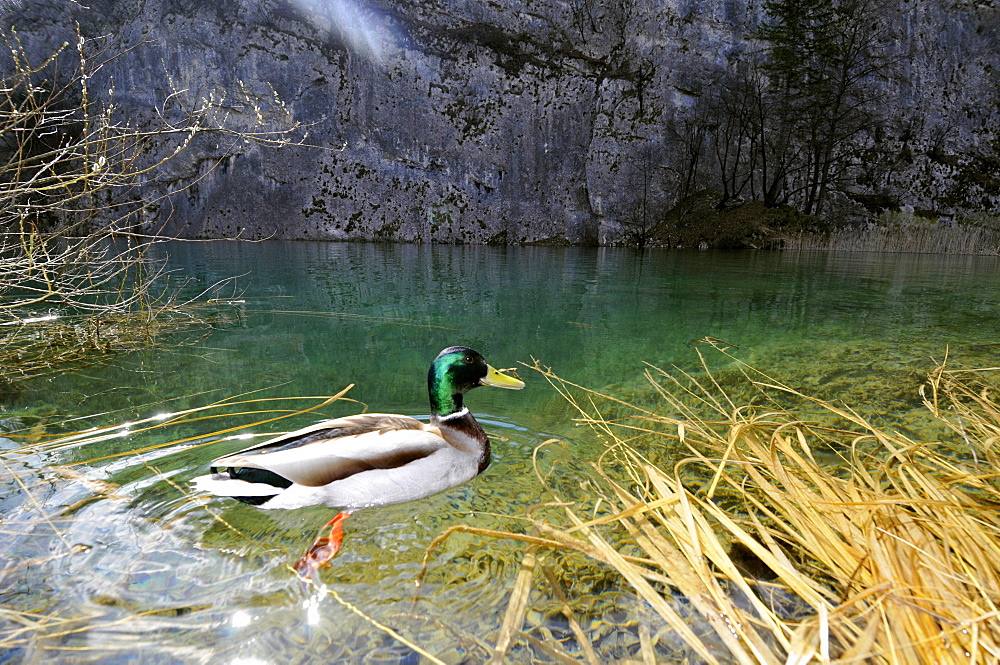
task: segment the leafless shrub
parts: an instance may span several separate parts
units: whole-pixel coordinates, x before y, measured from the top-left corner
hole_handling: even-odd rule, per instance
[[[0,84],[0,325],[0,357],[8,381],[21,374],[25,339],[66,338],[67,327],[55,324],[64,315],[88,315],[96,319],[73,329],[94,331],[118,318],[120,324],[148,326],[155,324],[157,309],[175,301],[165,293],[154,293],[154,286],[164,270],[164,263],[152,259],[149,250],[157,238],[139,232],[143,209],[158,202],[143,185],[159,169],[185,151],[199,134],[212,133],[230,138],[233,144],[248,140],[275,147],[303,143],[308,128],[296,122],[276,94],[263,100],[241,87],[242,99],[231,101],[213,92],[193,102],[184,90],[175,89],[159,110],[155,121],[140,128],[121,116],[114,103],[114,83],[99,102],[91,87],[97,74],[118,55],[100,51],[100,44],[78,35],[75,44],[66,43],[42,63],[33,63],[16,30],[0,31],[0,47],[11,66]],[[84,332],[74,345],[75,349],[91,348]],[[162,199],[193,183],[188,183],[158,196]],[[23,335],[23,325],[32,324],[32,335]],[[136,342],[144,336],[127,335]]]

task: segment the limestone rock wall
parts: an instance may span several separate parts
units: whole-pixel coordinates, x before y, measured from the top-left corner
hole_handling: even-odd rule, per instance
[[[276,148],[225,133],[205,133],[145,183],[145,227],[178,236],[331,239],[377,239],[428,242],[509,243],[543,242],[614,243],[622,236],[621,218],[641,199],[666,208],[679,196],[677,163],[684,159],[685,122],[704,93],[753,46],[750,37],[762,11],[760,0],[511,0],[499,3],[479,0],[218,0],[94,0],[84,5],[62,0],[0,4],[2,19],[40,56],[74,34],[74,24],[116,56],[99,70],[93,94],[112,92],[116,109],[139,126],[152,126],[208,99],[220,106],[212,121],[243,132],[307,125],[305,144]],[[997,10],[966,0],[911,0],[903,3],[895,42],[901,68],[883,87],[893,118],[879,137],[902,156],[882,183],[903,205],[947,211],[997,205],[997,183],[968,177],[972,160],[997,154],[1000,84]],[[156,149],[170,152],[180,139],[166,136]]]

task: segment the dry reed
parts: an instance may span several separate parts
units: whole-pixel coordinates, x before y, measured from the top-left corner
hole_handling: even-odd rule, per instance
[[[959,254],[1000,255],[1000,233],[995,219],[979,218],[960,223],[940,223],[905,213],[887,213],[873,221],[862,225],[842,226],[824,234],[799,234],[784,238],[784,248],[795,250],[823,250]]]
[[[659,642],[669,635],[687,644],[682,657],[705,663],[983,663],[1000,661],[1000,490],[996,444],[1000,437],[1000,415],[991,370],[964,372],[939,365],[922,390],[929,413],[956,434],[953,442],[918,442],[877,427],[849,409],[805,396],[734,360],[760,394],[788,394],[819,407],[847,426],[811,425],[786,410],[736,405],[721,391],[703,359],[704,375],[648,369],[647,377],[675,415],[663,416],[564,380],[539,365],[534,366],[579,414],[579,419],[609,444],[595,467],[601,481],[586,502],[549,490],[565,518],[531,518],[540,540],[517,534],[486,534],[530,542],[494,651],[493,663],[513,658],[519,645],[556,662],[601,662],[597,635],[585,634],[578,597],[554,583],[552,551],[571,550],[612,568],[666,627],[654,635],[642,624],[626,661],[652,663],[663,657]],[[525,622],[543,587],[555,598],[576,636],[573,650]],[[646,451],[665,446],[682,452],[672,469],[651,462]],[[539,477],[548,487],[558,474],[536,462]],[[695,609],[695,619],[680,614],[677,597]]]

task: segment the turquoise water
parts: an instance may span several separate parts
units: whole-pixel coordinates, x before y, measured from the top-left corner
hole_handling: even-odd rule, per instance
[[[738,357],[809,393],[841,400],[888,423],[912,428],[918,387],[937,357],[978,366],[996,365],[1000,264],[996,257],[754,252],[698,252],[534,247],[511,248],[268,242],[170,243],[159,248],[171,266],[170,283],[192,297],[203,292],[215,299],[216,326],[197,341],[177,346],[164,337],[156,347],[101,366],[37,382],[5,409],[4,418],[56,431],[133,422],[243,394],[271,401],[206,411],[230,416],[177,423],[147,431],[137,424],[113,438],[74,447],[31,451],[4,439],[1,543],[9,552],[0,583],[0,662],[294,663],[319,658],[349,662],[418,662],[404,642],[419,645],[446,662],[482,661],[499,628],[523,545],[457,533],[431,554],[428,580],[414,604],[416,576],[427,546],[448,527],[463,523],[482,528],[522,529],[516,517],[544,498],[530,464],[534,447],[553,436],[566,441],[567,449],[545,449],[563,462],[559,485],[570,494],[588,476],[587,463],[603,450],[599,439],[572,424],[569,409],[539,374],[520,366],[525,391],[476,390],[466,402],[495,439],[493,467],[466,486],[415,503],[359,513],[348,521],[345,548],[322,578],[334,595],[303,589],[288,569],[331,515],[326,508],[266,512],[221,499],[192,495],[187,485],[213,458],[246,445],[244,440],[215,441],[207,434],[268,417],[235,414],[249,410],[311,407],[319,400],[281,401],[283,397],[331,395],[354,383],[349,398],[319,410],[326,417],[368,410],[426,415],[426,367],[441,348],[458,343],[473,346],[498,368],[538,361],[577,384],[643,398],[643,364],[695,368],[700,338],[724,339]],[[316,413],[234,432],[270,433],[313,422]],[[632,621],[642,614],[640,604],[594,582]]]

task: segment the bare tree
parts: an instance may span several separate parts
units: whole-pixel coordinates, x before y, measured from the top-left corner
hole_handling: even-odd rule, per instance
[[[807,214],[821,214],[829,189],[846,177],[852,141],[873,122],[874,81],[887,73],[891,63],[887,50],[891,7],[885,0],[769,0],[764,4],[773,21],[762,28],[761,35],[768,45],[767,71],[771,85],[773,117],[784,118],[794,130],[794,140],[786,151],[794,160],[794,187],[789,194]]]
[[[772,21],[760,29],[765,47],[761,52],[747,54],[703,96],[696,114],[704,118],[703,124],[688,128],[693,133],[687,144],[708,150],[715,173],[712,185],[721,191],[720,204],[736,199],[758,200],[770,207],[791,203],[807,214],[821,215],[831,190],[846,189],[860,177],[856,146],[859,135],[880,125],[874,110],[874,81],[887,74],[892,64],[886,53],[891,9],[884,0],[770,0],[765,4]],[[691,163],[698,163],[703,156],[697,150]]]
[[[623,231],[623,242],[641,249],[657,241],[657,228],[662,220],[664,208],[664,197],[661,189],[663,177],[659,172],[663,167],[660,161],[663,154],[662,148],[648,143],[637,151],[634,158],[626,165],[631,176],[628,180],[634,184],[630,197],[626,197],[621,207],[623,212],[620,221]]]

